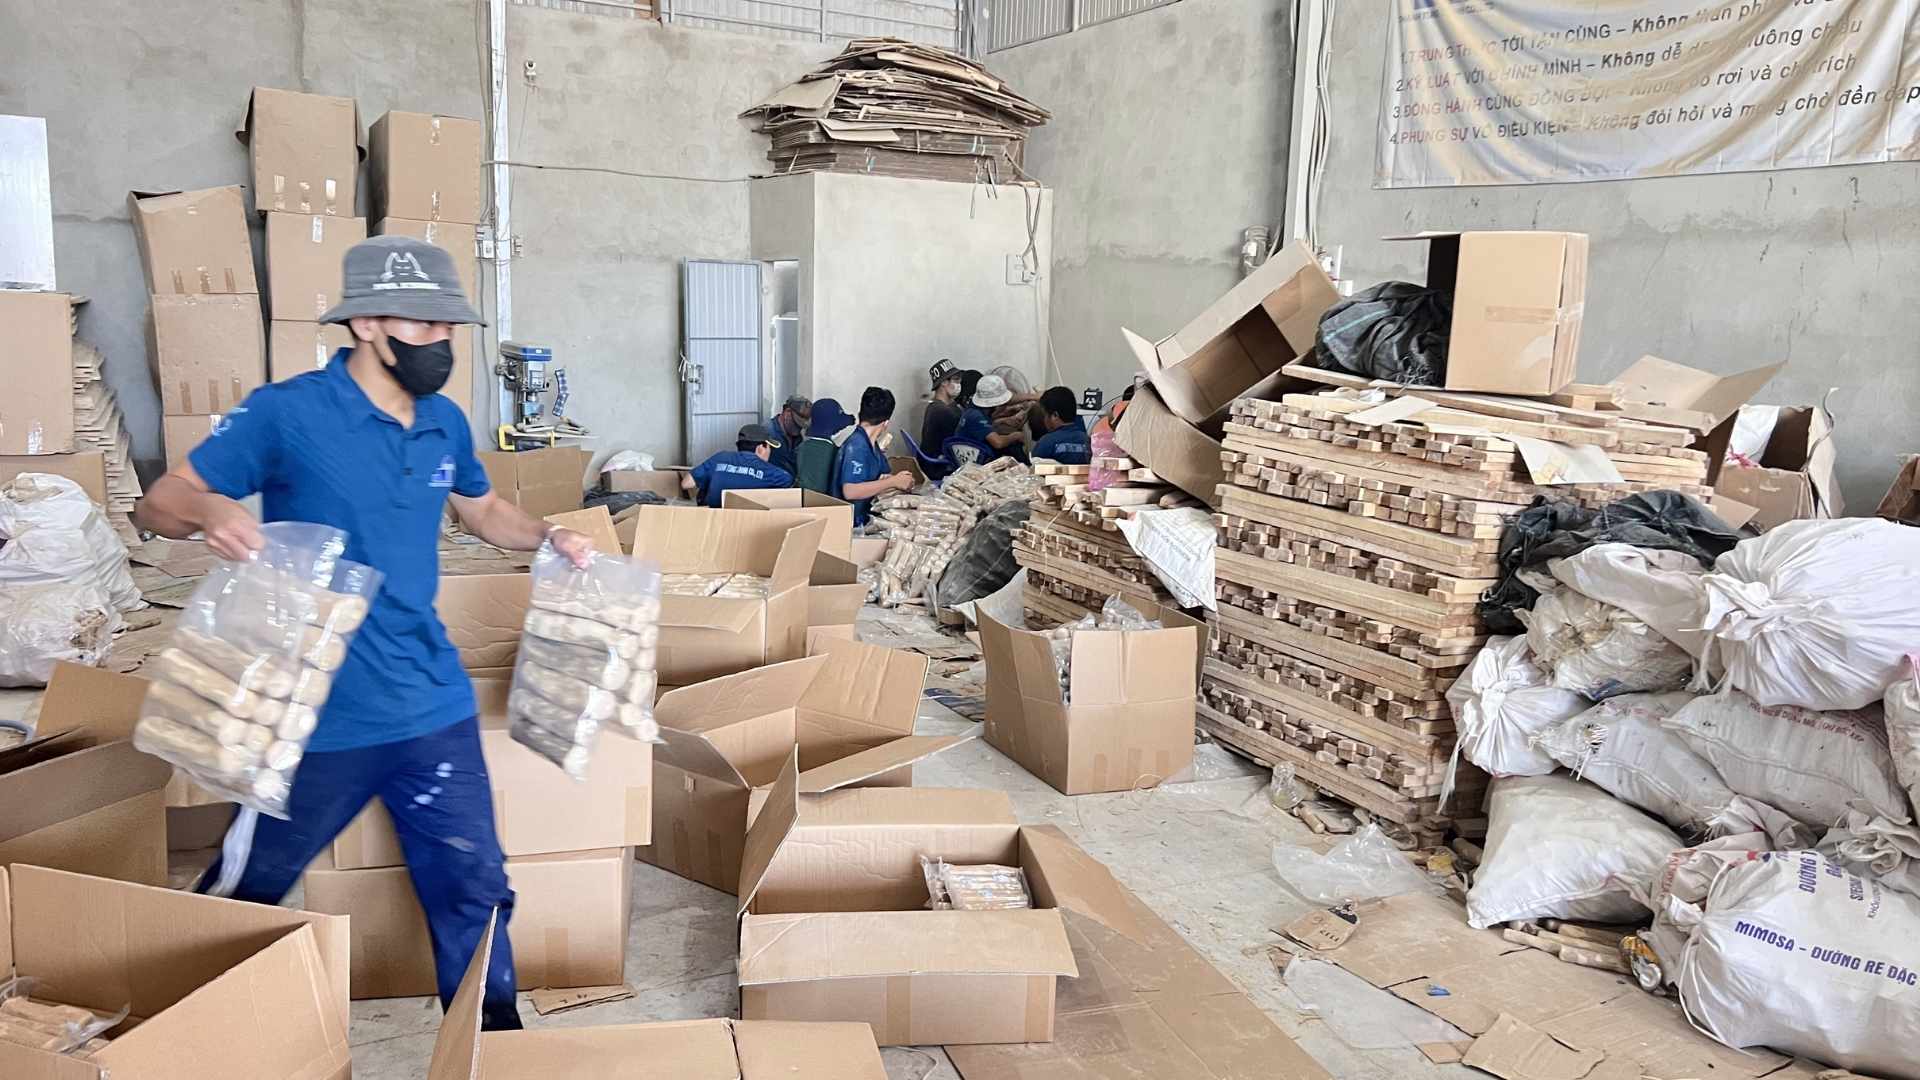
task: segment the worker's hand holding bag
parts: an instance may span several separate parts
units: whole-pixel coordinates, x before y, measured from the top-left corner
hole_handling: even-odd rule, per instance
[[[202,581],[183,612],[170,646],[155,657],[144,673],[153,677],[134,734],[135,746],[186,771],[201,787],[264,813],[285,818],[292,780],[353,637],[365,619],[383,576],[372,568],[343,558],[347,534],[325,526],[285,522],[261,526],[266,545],[248,561],[224,563]]]
[[[576,779],[585,777],[600,728],[610,724],[631,737],[649,742],[660,741],[653,713],[661,579],[656,565],[624,556],[593,553],[582,568],[547,544],[537,553],[532,568],[531,601],[517,658],[508,706],[511,737],[552,761]]]

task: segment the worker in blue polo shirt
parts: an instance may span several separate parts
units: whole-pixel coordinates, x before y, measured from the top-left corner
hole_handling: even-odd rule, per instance
[[[794,395],[786,399],[780,412],[770,419],[766,426],[778,439],[770,446],[772,463],[791,478],[798,473],[796,452],[799,445],[807,436],[813,407],[812,401],[803,395]]]
[[[342,300],[319,321],[349,326],[355,344],[337,351],[325,368],[257,389],[222,418],[210,437],[150,487],[134,513],[138,525],[171,538],[202,534],[209,548],[224,559],[245,560],[266,546],[261,526],[237,500],[258,493],[264,521],[321,523],[347,532],[346,558],[373,566],[385,577],[340,669],[292,785],[285,821],[242,809],[198,891],[267,904],[279,904],[304,869],[375,796],[385,803],[426,918],[443,1006],[449,1003],[496,908],[504,925],[514,902],[496,832],[490,778],[481,751],[475,694],[434,607],[439,575],[437,543],[449,499],[467,530],[497,547],[526,551],[548,544],[581,566],[593,553],[587,536],[541,522],[494,493],[476,457],[467,417],[440,391],[453,371],[452,333],[481,319],[463,296],[453,258],[435,245],[406,236],[381,236],[356,245],[345,255]],[[506,935],[498,936],[487,973],[482,1018],[488,1029],[518,1029],[512,949]]]
[[[793,479],[790,473],[771,462],[771,457],[783,447],[783,441],[764,425],[748,423],[739,430],[734,451],[718,451],[681,478],[681,488],[710,508],[721,507],[723,491],[733,489],[786,488],[792,486]],[[704,491],[704,501],[697,498],[696,491]]]
[[[833,495],[854,505],[854,526],[866,524],[872,499],[889,491],[909,491],[914,485],[913,474],[904,470],[888,475],[889,461],[881,450],[895,407],[895,399],[891,392],[881,387],[868,386],[863,393],[857,418],[858,424],[842,445],[836,459]]]
[[[1090,437],[1077,408],[1077,400],[1071,390],[1064,386],[1055,386],[1044,392],[1039,400],[1046,432],[1034,446],[1033,455],[1036,459],[1045,458],[1065,464],[1090,464]]]

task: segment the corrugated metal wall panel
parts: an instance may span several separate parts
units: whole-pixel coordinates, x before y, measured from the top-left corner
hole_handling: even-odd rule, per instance
[[[513,4],[588,14],[617,17],[653,19],[657,17],[655,0],[509,0]]]
[[[893,36],[958,50],[961,46],[961,0],[746,0],[667,0],[663,8],[672,23],[789,38],[837,40],[873,36]]]
[[[1080,27],[1088,26],[1174,3],[1179,0],[1078,0],[1077,22]]]
[[[995,51],[1068,32],[1073,28],[1073,0],[986,0],[988,11],[988,51]]]

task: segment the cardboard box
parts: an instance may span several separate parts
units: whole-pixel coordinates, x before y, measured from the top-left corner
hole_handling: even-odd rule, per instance
[[[824,494],[801,488],[781,489],[729,490],[722,493],[722,508],[730,508],[786,511],[820,519],[827,524],[820,546],[821,551],[843,560],[851,560],[853,513],[851,504]]]
[[[506,711],[509,682],[477,679],[475,689],[478,701],[482,753],[490,774],[497,836],[505,855],[515,857],[650,844],[652,837],[654,745],[606,731],[597,742],[588,777],[575,781],[534,752],[511,739]],[[344,870],[402,866],[405,861],[387,808],[375,799],[336,837],[331,846],[331,867]]]
[[[424,240],[447,250],[456,266],[464,295],[478,309],[481,305],[478,289],[480,284],[476,240],[476,227],[472,224],[393,217],[376,218],[370,235],[404,235]]]
[[[605,849],[508,858],[505,869],[516,897],[509,929],[519,990],[612,985],[624,982],[624,955],[628,926],[630,861],[624,848]],[[309,911],[350,917],[352,938],[351,998],[356,999],[425,996],[438,994],[431,936],[406,867],[343,870],[327,867],[324,856],[303,874],[304,906]]]
[[[1298,241],[1279,251],[1178,332],[1155,343],[1123,327],[1122,334],[1163,401],[1177,415],[1196,425],[1223,421],[1234,398],[1247,395],[1265,396],[1286,380],[1280,369],[1310,351],[1315,342],[1320,315],[1340,297],[1306,243]]]
[[[474,377],[474,344],[478,328],[467,326],[453,328],[451,337],[454,356],[454,364],[448,382],[439,393],[455,403],[470,422],[475,414],[472,396]],[[489,445],[490,434],[476,437],[476,445]],[[489,414],[484,411],[480,414],[484,425],[484,417]],[[487,380],[492,383],[490,371]]]
[[[324,368],[338,349],[352,347],[355,343],[350,329],[344,325],[275,319],[269,326],[268,367],[271,380],[277,382]]]
[[[255,211],[355,217],[359,162],[363,155],[357,106],[353,99],[268,88],[254,87],[236,137],[249,148]]]
[[[49,454],[73,452],[75,428],[72,350],[73,325],[72,296],[62,293],[0,290],[0,326],[6,327],[7,350],[0,362],[0,377],[6,381],[7,392],[0,404],[0,454]]]
[[[760,511],[654,506],[637,507],[631,553],[656,562],[664,573],[746,573],[770,579],[767,599],[676,596],[663,596],[656,668],[661,686],[683,686],[805,654],[808,579],[825,522]]]
[[[681,480],[689,471],[688,467],[680,466],[649,470],[609,470],[601,474],[609,492],[649,492],[669,501],[686,499],[687,495],[681,488]]]
[[[369,133],[373,216],[390,217],[473,225],[485,219],[481,179],[483,131],[477,120],[391,110],[374,123]]]
[[[96,450],[78,453],[0,456],[0,485],[4,485],[23,473],[41,473],[59,476],[72,480],[80,486],[96,504],[105,507],[107,494],[104,454]]]
[[[49,679],[34,737],[26,743],[0,752],[0,865],[21,862],[114,879],[161,885],[167,882],[167,835],[163,791],[172,773],[170,765],[135,750],[129,741],[147,685],[145,679],[59,662]]]
[[[1913,524],[1920,524],[1920,457],[1910,456],[1904,457],[1901,468],[1877,507],[1875,515],[1890,520]]]
[[[222,418],[222,413],[183,416],[168,415],[162,418],[163,440],[167,466],[171,469],[187,461],[189,454],[217,428]]]
[[[171,416],[222,413],[237,407],[246,395],[266,381],[264,340],[257,295],[190,294],[186,295],[156,295],[151,298],[151,324],[154,366],[164,414]]]
[[[1188,770],[1193,758],[1195,693],[1202,662],[1202,625],[1171,608],[1149,613],[1164,622],[1166,629],[1137,631],[1079,631],[1072,638],[1069,699],[1063,700],[1048,638],[1044,634],[1008,627],[981,613],[981,643],[987,669],[985,736],[988,742],[1063,793],[1071,795],[1155,786]]]
[[[586,451],[571,447],[553,447],[538,450],[514,452],[482,451],[478,456],[495,491],[536,518],[581,509],[584,493],[584,478],[591,455]]]
[[[260,292],[254,269],[254,255],[247,224],[243,190],[236,185],[191,191],[129,192],[128,205],[151,294],[255,294]]]
[[[871,1031],[862,1025],[761,1023],[714,1019],[596,1027],[557,1027],[482,1033],[480,1028],[485,979],[495,935],[490,931],[475,954],[441,1025],[426,1080],[551,1080],[559,1076],[643,1080],[886,1080],[887,1076]]]
[[[797,759],[789,759],[749,831],[740,879],[741,936],[738,965],[743,1020],[837,1020],[869,1023],[881,1045],[1047,1042],[1053,1038],[1056,977],[1079,975],[1061,911],[1074,910],[1130,936],[1140,935],[1124,895],[1108,870],[1055,829],[1020,827],[1005,791],[877,787],[804,795],[799,792]],[[937,856],[955,864],[1021,865],[1033,895],[1034,909],[993,911],[928,911],[921,855]]]
[[[1223,447],[1217,435],[1204,432],[1170,410],[1150,384],[1140,386],[1114,432],[1116,442],[1137,464],[1151,469],[1159,476],[1209,505],[1216,506],[1220,503],[1219,486],[1228,482],[1220,457]]]
[[[825,629],[833,635],[851,639],[856,637],[855,628],[857,618],[868,597],[869,587],[857,580],[858,568],[851,562],[822,551],[817,555],[809,578],[807,612],[808,631]]]
[[[1423,242],[1428,245],[1427,286],[1451,292],[1453,309],[1445,385],[1446,389],[1529,395],[1551,395],[1575,380],[1585,301],[1588,237],[1582,233],[1534,231],[1430,232],[1385,237],[1389,240]]]
[[[612,554],[620,554],[624,549],[618,538],[610,513],[604,505],[547,516],[544,521],[587,535],[592,542],[595,551]]]
[[[859,569],[879,562],[885,557],[888,541],[885,537],[857,537],[851,541],[851,560]]]
[[[1763,531],[1792,520],[1844,517],[1844,507],[1838,483],[1832,417],[1823,407],[1781,408],[1770,439],[1757,467],[1744,467],[1725,462],[1726,443],[1720,430],[1706,440],[1710,460],[1723,462],[1713,486],[1716,493],[1755,510],[1748,523]]]
[[[316,321],[337,304],[343,285],[343,257],[352,246],[366,239],[366,219],[347,216],[272,212],[266,215],[267,288],[270,318],[276,321]]]
[[[1608,385],[1615,390],[1615,400],[1607,407],[1629,418],[1663,425],[1687,428],[1704,437],[1730,425],[1739,408],[1752,400],[1776,374],[1787,365],[1783,362],[1722,376],[1648,355],[1637,361]]]
[[[531,593],[531,577],[525,572],[512,573],[442,576],[436,596],[436,611],[461,657],[463,667],[476,679],[510,679]]]
[[[846,787],[911,785],[913,764],[965,740],[911,734],[928,661],[921,655],[848,641],[822,641],[819,655],[769,666],[664,693],[655,707],[664,742],[656,751],[653,792],[654,844],[637,852],[641,860],[726,892],[736,892],[747,827],[787,757],[798,752],[803,790],[820,791]]]
[[[259,1080],[266,1077],[348,1078],[352,1072],[347,1040],[348,930],[345,919],[92,877],[37,866],[13,865],[0,874],[0,968],[39,980],[34,997],[111,1014],[124,1010],[138,1022],[85,1061],[0,1042],[0,1076],[22,1080],[98,1080],[191,1075],[216,1080]]]
[[[165,810],[167,845],[169,852],[186,852],[203,851],[221,846],[237,810],[235,803],[211,802],[205,805],[179,807],[168,806]]]

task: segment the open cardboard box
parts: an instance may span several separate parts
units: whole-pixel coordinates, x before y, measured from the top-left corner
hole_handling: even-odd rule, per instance
[[[584,495],[585,476],[590,457],[587,451],[574,447],[550,447],[527,452],[483,451],[477,455],[492,487],[501,497],[537,517],[581,509]]]
[[[668,596],[662,598],[656,669],[661,686],[683,686],[802,656],[806,648],[808,580],[826,523],[755,510],[641,506],[635,516],[631,554],[655,562],[663,573],[743,573],[769,579],[767,598]]]
[[[1164,630],[1078,631],[1072,637],[1069,696],[1064,701],[1047,635],[1006,626],[983,613],[979,623],[987,672],[985,734],[988,742],[1060,791],[1070,795],[1156,786],[1185,772],[1192,763],[1196,688],[1204,657],[1201,647],[1204,625],[1174,609],[1165,607],[1143,613],[1164,623]]]
[[[1219,437],[1223,429],[1215,422],[1210,433],[1197,427],[1169,409],[1151,383],[1140,386],[1114,431],[1115,442],[1136,464],[1153,470],[1158,476],[1212,507],[1220,503],[1219,487],[1228,481],[1220,460],[1223,447]]]
[[[1124,893],[1109,871],[1055,829],[1020,827],[1004,791],[912,788],[866,788],[802,795],[798,754],[789,756],[748,836],[741,872],[741,936],[738,964],[742,1017],[747,1020],[848,1021],[868,1023],[881,1045],[1047,1042],[1053,1038],[1056,978],[1078,974],[1061,909],[1072,910],[1132,937],[1140,934]],[[929,911],[921,856],[938,857],[956,865],[1016,865],[1023,868],[1035,907],[1026,910]]]
[[[441,576],[435,600],[436,611],[460,655],[463,667],[476,679],[510,679],[531,595],[531,576],[524,572]]]
[[[1656,424],[1686,428],[1703,438],[1729,427],[1740,407],[1751,401],[1786,364],[1778,363],[1723,376],[1649,355],[1642,357],[1609,384],[1616,396],[1608,408],[1630,418]],[[1709,481],[1717,474],[1716,462],[1710,462]]]
[[[680,466],[645,470],[608,470],[602,473],[603,480],[609,492],[649,492],[669,501],[683,500],[687,497],[681,486],[682,478],[687,475],[690,467]]]
[[[476,679],[474,685],[478,706],[482,753],[490,775],[497,833],[503,852],[510,857],[650,844],[652,837],[652,799],[654,744],[639,741],[614,730],[604,731],[596,742],[587,777],[575,781],[538,754],[512,739],[506,707],[509,681]],[[375,799],[337,836],[331,847],[332,866],[341,870],[402,866],[405,862],[387,809]]]
[[[817,555],[809,578],[807,610],[807,621],[810,642],[816,632],[851,640],[855,638],[855,623],[869,593],[869,586],[858,581],[858,567],[846,559],[822,551]]]
[[[1235,398],[1248,395],[1265,396],[1288,379],[1280,370],[1314,348],[1320,316],[1339,299],[1336,288],[1304,241],[1297,241],[1280,250],[1176,333],[1154,343],[1123,327],[1125,340],[1171,412],[1195,425],[1220,424]]]
[[[0,864],[21,862],[107,878],[159,885],[167,882],[167,827],[164,791],[173,772],[169,764],[137,751],[129,740],[148,684],[145,679],[59,662],[49,680],[33,739],[0,753]]]
[[[871,1031],[861,1025],[756,1022],[714,1019],[593,1027],[553,1027],[518,1031],[482,1032],[480,1028],[485,978],[494,936],[490,927],[443,1019],[426,1074],[427,1080],[550,1080],[560,1076],[617,1080],[886,1080],[887,1076]]]
[[[1432,231],[1384,237],[1390,241],[1424,242],[1428,247],[1427,287],[1448,291],[1452,298],[1452,318],[1447,353],[1446,389],[1536,396],[1553,395],[1575,380],[1587,281],[1588,237],[1582,233],[1519,230],[1466,232]]]
[[[112,1014],[127,1008],[128,1021],[105,1036],[110,1042],[87,1060],[0,1042],[0,1076],[13,1080],[135,1080],[145,1077],[194,1077],[209,1080],[259,1080],[284,1077],[331,1080],[352,1075],[347,1039],[348,920],[17,864],[0,873],[0,970],[37,979],[33,998]]]
[[[804,488],[780,489],[735,489],[722,492],[722,508],[752,509],[789,512],[822,520],[827,523],[820,545],[821,551],[844,560],[851,560],[853,508],[850,503]]]
[[[654,844],[637,852],[640,859],[722,891],[736,893],[746,831],[783,763],[797,750],[803,768],[803,788],[818,791],[854,786],[911,785],[913,764],[966,739],[912,735],[928,661],[923,655],[833,638],[819,642],[819,654],[669,691],[661,696],[654,711],[665,741],[656,752],[653,791]]]
[[[1707,451],[1713,461],[1721,462],[1714,484],[1715,494],[1755,510],[1748,521],[1762,532],[1792,520],[1837,518],[1845,515],[1838,482],[1832,417],[1823,406],[1780,408],[1769,440],[1757,466],[1745,467],[1725,462],[1732,423],[1707,438]]]

